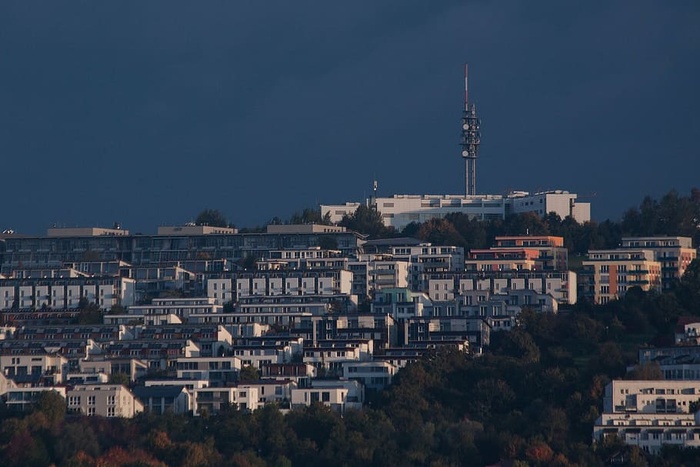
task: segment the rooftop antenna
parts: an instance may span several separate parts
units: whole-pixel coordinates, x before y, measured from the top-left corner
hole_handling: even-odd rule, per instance
[[[466,196],[476,195],[476,162],[480,140],[480,121],[477,116],[475,104],[470,104],[468,96],[468,65],[465,63],[464,80],[464,109],[462,119],[462,135],[461,140],[462,156],[465,160],[466,169],[465,192]]]
[[[369,207],[377,208],[377,200],[378,182],[375,177],[373,181],[373,193],[370,205],[372,205]]]

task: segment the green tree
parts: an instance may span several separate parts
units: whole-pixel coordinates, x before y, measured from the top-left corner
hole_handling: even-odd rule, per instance
[[[241,368],[240,373],[240,381],[256,381],[260,379],[260,374],[258,369],[251,365],[246,365]]]
[[[35,411],[44,415],[49,424],[56,425],[64,420],[66,413],[66,401],[58,392],[51,390],[47,390],[40,393],[35,403]]]
[[[199,213],[194,223],[201,226],[226,227],[229,225],[224,215],[220,211],[213,209],[205,209]]]
[[[384,226],[381,214],[375,207],[371,207],[361,204],[351,216],[344,216],[339,225],[343,226],[351,230],[368,235],[372,238],[379,238],[387,236],[392,232]]]

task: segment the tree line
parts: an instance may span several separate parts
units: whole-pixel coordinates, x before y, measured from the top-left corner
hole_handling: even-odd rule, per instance
[[[495,236],[516,235],[550,235],[563,237],[566,246],[571,254],[584,256],[589,249],[618,248],[623,236],[642,236],[663,235],[692,237],[696,246],[700,241],[700,190],[693,188],[688,196],[681,196],[673,189],[659,200],[655,200],[648,196],[644,198],[638,207],[628,209],[619,221],[607,220],[600,222],[592,221],[581,223],[570,217],[563,218],[552,212],[543,217],[533,213],[511,214],[502,219],[479,220],[462,213],[451,213],[442,218],[432,219],[422,223],[411,223],[400,231],[383,225],[380,211],[362,204],[352,215],[344,216],[340,224],[352,230],[366,234],[371,238],[388,238],[402,236],[415,237],[433,244],[459,246],[469,250],[492,247]]]

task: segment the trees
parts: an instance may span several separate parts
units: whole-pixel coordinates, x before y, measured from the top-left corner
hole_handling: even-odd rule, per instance
[[[343,226],[351,230],[361,233],[366,234],[372,238],[380,238],[389,235],[391,230],[384,226],[381,214],[376,208],[361,204],[351,216],[344,216],[339,225]]]
[[[213,209],[205,209],[199,213],[194,224],[202,226],[225,227],[229,226],[229,225],[225,217],[220,211]]]

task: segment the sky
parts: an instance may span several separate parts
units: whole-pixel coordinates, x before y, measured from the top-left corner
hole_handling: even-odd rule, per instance
[[[0,1],[0,228],[40,236],[49,226],[111,226],[115,221],[133,232],[153,233],[158,226],[190,222],[205,208],[218,209],[239,228],[262,225],[274,217],[287,219],[296,211],[325,204],[364,200],[377,179],[380,195],[464,193],[464,164],[459,146],[465,62],[469,64],[469,94],[480,115],[482,141],[477,164],[477,192],[490,194],[563,188],[592,203],[593,220],[618,219],[647,195],[658,199],[673,188],[683,196],[700,183],[700,1],[652,1],[398,0],[309,1],[304,0],[118,1]]]

